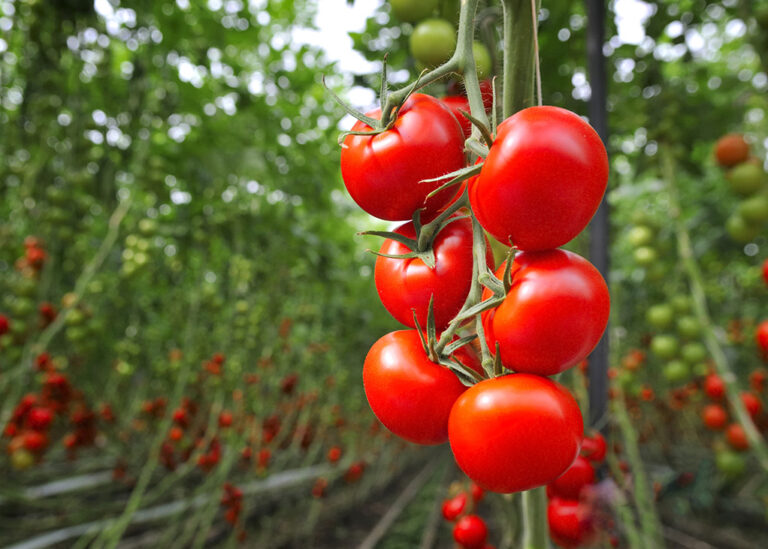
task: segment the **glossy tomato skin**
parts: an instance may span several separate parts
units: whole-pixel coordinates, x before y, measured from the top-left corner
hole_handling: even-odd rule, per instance
[[[345,138],[341,154],[341,171],[347,190],[358,205],[369,214],[382,219],[396,221],[410,220],[417,209],[426,207],[426,213],[434,212],[454,196],[456,189],[446,189],[425,202],[426,196],[446,181],[419,183],[423,180],[438,177],[464,167],[464,136],[458,122],[447,107],[437,99],[423,94],[413,94],[404,104],[393,127],[377,135],[349,135]],[[359,121],[352,127],[353,131],[371,131],[370,127]],[[380,110],[367,113],[372,118],[381,118]]]
[[[462,115],[460,111],[462,110],[469,113],[470,109],[468,98],[464,96],[457,95],[443,97],[441,100],[450,110],[460,124],[466,139],[471,135],[472,125],[469,119]]]
[[[585,436],[582,442],[581,449],[581,455],[593,463],[598,464],[603,462],[607,453],[607,444],[605,439],[599,431],[595,431],[589,436]]]
[[[706,427],[711,430],[721,430],[726,426],[728,419],[728,415],[725,409],[720,404],[708,404],[702,411],[702,420]]]
[[[596,533],[590,513],[589,508],[577,501],[554,497],[549,502],[547,512],[550,536],[558,545],[567,548],[575,548],[588,544],[594,540]]]
[[[376,287],[383,304],[393,317],[404,325],[415,328],[412,308],[415,308],[419,324],[425,329],[427,325],[427,316],[430,299],[434,295],[433,308],[437,330],[443,330],[458,312],[465,301],[472,282],[473,250],[472,222],[469,218],[452,221],[440,231],[432,243],[436,261],[434,268],[429,268],[420,258],[408,258],[398,259],[381,256],[377,257],[374,275]],[[380,254],[397,255],[409,253],[411,249],[394,240],[386,239],[380,250]],[[395,232],[409,238],[416,238],[413,223],[409,222],[397,228]],[[489,268],[493,269],[493,257],[490,246],[486,242],[486,258]]]
[[[552,482],[570,466],[578,454],[583,432],[583,420],[576,401],[566,388],[550,379],[528,374],[512,374],[478,382],[459,397],[450,413],[449,424],[449,441],[457,464],[472,480],[485,490],[508,493],[526,490]]]
[[[483,519],[476,515],[470,514],[459,519],[454,526],[453,533],[454,540],[464,549],[483,549],[487,538],[487,527]]]
[[[595,483],[595,470],[591,463],[584,457],[578,456],[568,469],[560,476],[548,485],[548,494],[574,500],[578,500],[582,491],[585,487]]]
[[[423,348],[417,330],[403,330],[387,334],[378,340],[369,351],[364,363],[363,372],[364,389],[371,409],[380,421],[393,433],[411,442],[427,445],[441,444],[447,440],[447,427],[449,414],[455,401],[466,389],[450,370],[429,360]]]
[[[521,250],[539,250],[556,248],[568,242],[584,229],[598,207],[606,188],[608,175],[608,163],[606,151],[597,133],[575,113],[557,107],[543,106],[524,109],[501,123],[477,181],[470,189],[470,202],[478,220],[484,228],[502,243],[509,244],[510,240]]]
[[[768,320],[763,320],[758,326],[756,331],[755,338],[764,359],[768,359]]]
[[[597,269],[585,259],[573,252],[558,250],[518,253],[511,268],[512,285],[504,301],[497,307],[483,313],[483,323],[489,348],[494,349],[498,341],[502,363],[514,371],[550,376],[561,372],[584,360],[597,344],[606,327],[610,310],[610,300],[607,286]],[[503,276],[504,264],[497,271],[497,277]],[[490,292],[486,291],[483,297],[490,297]]]

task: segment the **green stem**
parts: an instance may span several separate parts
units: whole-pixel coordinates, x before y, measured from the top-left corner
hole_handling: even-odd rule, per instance
[[[547,503],[546,488],[542,486],[522,493],[522,510],[524,527],[522,549],[548,549],[548,543]]]
[[[706,346],[714,362],[717,372],[724,382],[729,403],[734,415],[746,434],[751,450],[764,470],[768,472],[768,447],[752,421],[742,402],[736,376],[731,368],[722,346],[716,335],[713,323],[709,314],[702,274],[694,255],[691,239],[681,213],[680,201],[676,184],[675,163],[672,152],[667,145],[661,149],[662,172],[670,197],[670,215],[675,221],[675,229],[678,247],[678,253],[688,278],[695,314],[702,328]]]
[[[503,34],[504,40],[502,110],[504,120],[516,112],[533,104],[534,98],[534,47],[532,21],[532,9],[530,0],[502,0],[503,20]]]

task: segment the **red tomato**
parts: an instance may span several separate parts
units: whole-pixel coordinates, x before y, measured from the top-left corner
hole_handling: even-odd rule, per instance
[[[707,428],[713,430],[720,430],[724,428],[728,419],[728,415],[725,409],[720,404],[709,404],[702,410],[702,421]]]
[[[427,315],[430,298],[434,296],[433,308],[437,330],[443,330],[460,310],[465,301],[472,282],[473,256],[472,221],[465,218],[450,223],[440,231],[432,244],[436,261],[434,268],[430,268],[419,258],[397,259],[379,256],[375,268],[375,284],[383,305],[395,319],[409,327],[415,328],[412,309],[415,308],[419,323],[425,329],[427,325]],[[386,239],[380,250],[382,254],[399,255],[411,252],[405,245],[394,240]],[[406,223],[394,231],[409,238],[415,238],[415,231],[412,223]],[[493,269],[493,256],[489,243],[486,247],[486,260],[489,268]]]
[[[591,543],[596,533],[590,509],[586,506],[576,501],[559,498],[554,498],[549,501],[547,512],[550,536],[559,545],[566,548],[574,548]]]
[[[545,251],[520,253],[515,257],[511,272],[512,285],[504,301],[496,308],[483,313],[483,322],[488,346],[493,350],[498,340],[502,363],[512,370],[540,375],[555,375],[575,365],[585,358],[597,344],[607,324],[610,308],[608,288],[599,272],[587,260],[576,254],[565,250],[549,250]],[[502,277],[504,270],[504,264],[498,269],[497,276]],[[490,291],[486,290],[483,297],[490,297]]]
[[[766,285],[768,285],[768,258],[766,259],[765,259],[762,265],[762,271],[763,279]]]
[[[757,328],[755,337],[757,343],[761,350],[763,358],[768,359],[768,320],[764,320],[759,324]]]
[[[760,393],[764,390],[767,377],[765,370],[761,369],[756,369],[750,373],[749,377],[750,385],[755,392]]]
[[[524,109],[501,123],[477,181],[470,189],[470,199],[473,210],[482,226],[502,243],[509,244],[510,239],[520,250],[539,250],[556,248],[568,242],[584,229],[598,207],[606,188],[608,176],[608,163],[606,151],[597,133],[575,113],[556,107],[544,106]]]
[[[553,495],[568,499],[578,500],[582,489],[586,486],[594,484],[595,480],[595,470],[591,463],[584,457],[578,456],[568,469],[560,476],[548,485],[548,492]]]
[[[751,393],[747,392],[742,392],[740,395],[743,404],[745,408],[751,417],[753,419],[761,413],[763,408],[762,403],[758,397]]]
[[[442,507],[442,514],[446,521],[454,521],[464,512],[467,501],[467,494],[463,492],[453,497],[444,501]]]
[[[725,433],[727,442],[731,445],[732,448],[739,451],[743,451],[749,449],[749,442],[746,436],[746,434],[742,426],[736,423],[732,423],[727,428]]]
[[[411,442],[428,445],[441,444],[448,439],[448,417],[454,402],[466,390],[453,372],[446,368],[429,360],[423,348],[417,330],[404,330],[390,333],[382,337],[372,346],[364,362],[363,373],[364,388],[370,407],[378,419],[393,433]]]
[[[705,378],[704,385],[704,390],[710,399],[715,400],[721,400],[725,392],[725,385],[722,379],[717,374],[710,374]]]
[[[455,525],[453,531],[454,540],[458,543],[465,549],[483,549],[486,541],[488,532],[485,522],[478,516],[473,514],[467,515],[458,520]]]
[[[571,464],[578,454],[583,432],[583,420],[577,403],[565,387],[546,378],[528,374],[512,374],[479,382],[459,397],[451,411],[448,425],[450,445],[458,465],[473,481],[486,490],[507,493],[525,490],[551,482],[563,473]]]
[[[53,419],[53,413],[49,408],[43,407],[33,407],[28,414],[27,421],[30,428],[37,431],[43,431],[48,429]]]
[[[484,490],[479,486],[473,482],[471,484],[471,492],[474,502],[480,502],[484,497]]]
[[[728,134],[721,137],[716,143],[714,152],[717,161],[721,166],[728,167],[741,163],[747,160],[749,156],[749,146],[744,139],[742,135],[738,134]]]
[[[363,210],[378,218],[395,221],[409,220],[417,209],[426,208],[427,215],[437,210],[454,196],[456,189],[447,189],[424,202],[427,195],[447,181],[419,183],[423,180],[438,177],[464,167],[464,137],[460,126],[448,108],[437,99],[423,94],[413,94],[404,104],[393,127],[377,135],[347,135],[341,154],[341,171],[347,189],[354,200]],[[370,127],[359,121],[352,127],[353,131],[370,131]],[[373,118],[381,118],[380,109],[367,114]]]
[[[460,110],[470,113],[470,105],[467,97],[459,95],[453,95],[442,98],[441,100],[451,111],[461,125],[465,138],[467,138],[471,135],[472,127],[470,120],[461,114]]]
[[[597,464],[602,463],[605,458],[607,451],[607,446],[604,436],[598,431],[594,431],[591,436],[585,436],[582,442],[581,449],[581,455],[588,459],[590,461]]]
[[[0,314],[0,336],[4,335],[5,334],[9,331],[10,331],[10,321],[6,315]]]

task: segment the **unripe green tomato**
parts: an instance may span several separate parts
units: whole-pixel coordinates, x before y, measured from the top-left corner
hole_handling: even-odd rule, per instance
[[[455,50],[457,37],[453,24],[445,20],[433,18],[424,20],[416,26],[409,40],[411,54],[417,61],[428,67],[433,67],[441,64],[448,60]]]
[[[665,379],[672,384],[678,384],[687,381],[691,376],[690,366],[681,360],[672,360],[665,365],[662,372]]]
[[[14,317],[20,317],[25,316],[32,312],[34,308],[32,300],[27,297],[21,296],[17,296],[10,304],[10,309]]]
[[[235,305],[236,312],[240,314],[244,314],[248,311],[249,305],[247,301],[245,300],[238,300]]]
[[[680,317],[677,321],[677,332],[683,337],[691,339],[699,336],[701,332],[701,328],[699,322],[695,317],[688,315]]]
[[[683,345],[681,349],[681,356],[685,362],[691,365],[704,361],[708,355],[706,347],[702,344],[698,342],[691,342]]]
[[[19,319],[15,319],[11,327],[11,333],[19,335],[26,333],[28,326],[26,320]]]
[[[627,237],[628,242],[634,247],[644,246],[649,244],[653,241],[654,235],[654,231],[649,227],[645,225],[636,225],[629,230]]]
[[[691,299],[688,295],[675,295],[670,301],[672,306],[676,313],[683,314],[690,312],[692,304]]]
[[[153,219],[149,218],[144,218],[139,221],[138,226],[139,230],[142,234],[146,236],[150,236],[154,235],[157,229],[157,221]]]
[[[142,252],[146,252],[151,247],[150,241],[144,238],[138,238],[136,244],[136,250]]]
[[[0,349],[6,349],[12,346],[13,344],[13,336],[11,333],[7,333],[0,336]]]
[[[768,195],[761,193],[745,199],[739,205],[737,214],[749,224],[761,224],[768,221]]]
[[[137,252],[134,256],[134,262],[137,267],[141,267],[145,265],[148,261],[148,257],[146,253],[142,252]]]
[[[135,247],[138,241],[138,236],[134,234],[130,234],[126,236],[125,241],[125,245],[130,248],[131,248]]]
[[[391,11],[400,21],[414,23],[432,15],[438,6],[438,0],[390,0]]]
[[[77,326],[81,325],[84,321],[85,317],[84,313],[80,310],[75,308],[68,311],[65,319],[68,326]]]
[[[657,329],[664,329],[671,325],[674,319],[674,311],[671,305],[664,303],[653,305],[646,310],[646,321],[653,327]]]
[[[88,331],[85,327],[81,326],[68,326],[65,333],[68,340],[72,342],[79,342],[84,340],[88,335]]]
[[[11,465],[13,469],[18,471],[27,469],[31,467],[34,463],[34,456],[27,450],[23,448],[16,448],[11,455]]]
[[[642,246],[635,249],[633,253],[633,257],[638,264],[642,266],[646,266],[650,265],[655,262],[658,258],[658,253],[655,248],[648,246]]]
[[[631,223],[635,225],[643,225],[647,226],[653,230],[656,228],[656,224],[652,217],[649,213],[642,209],[637,209],[632,212],[630,219]]]
[[[726,220],[726,231],[733,240],[739,243],[745,244],[751,241],[756,237],[760,230],[759,226],[747,223],[739,214],[733,214]]]
[[[731,478],[739,477],[745,472],[746,464],[744,457],[736,452],[729,450],[721,450],[716,453],[715,460],[717,469],[725,476]]]
[[[667,268],[662,262],[658,262],[646,267],[646,279],[650,281],[659,281],[663,279],[667,276]]]
[[[477,76],[479,80],[484,80],[490,76],[492,69],[492,63],[490,54],[487,47],[482,42],[474,41],[473,44],[473,55],[476,67]]]
[[[622,370],[619,374],[617,379],[620,385],[624,391],[626,391],[635,384],[635,377],[632,371],[626,370]]]
[[[678,351],[678,342],[677,338],[671,335],[660,334],[653,337],[650,346],[651,351],[660,358],[665,359],[669,359],[675,357]]]
[[[764,180],[765,173],[761,167],[751,162],[744,162],[734,167],[726,174],[726,178],[730,184],[732,191],[742,196],[749,196],[760,190]]]

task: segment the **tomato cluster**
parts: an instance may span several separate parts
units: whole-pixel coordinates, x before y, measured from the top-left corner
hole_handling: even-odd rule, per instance
[[[447,521],[453,523],[453,538],[461,549],[494,549],[493,546],[487,544],[488,530],[486,523],[475,511],[478,503],[484,498],[484,490],[474,483],[470,483],[469,487],[456,483],[451,488],[452,497],[445,499],[442,505],[442,516]]]

